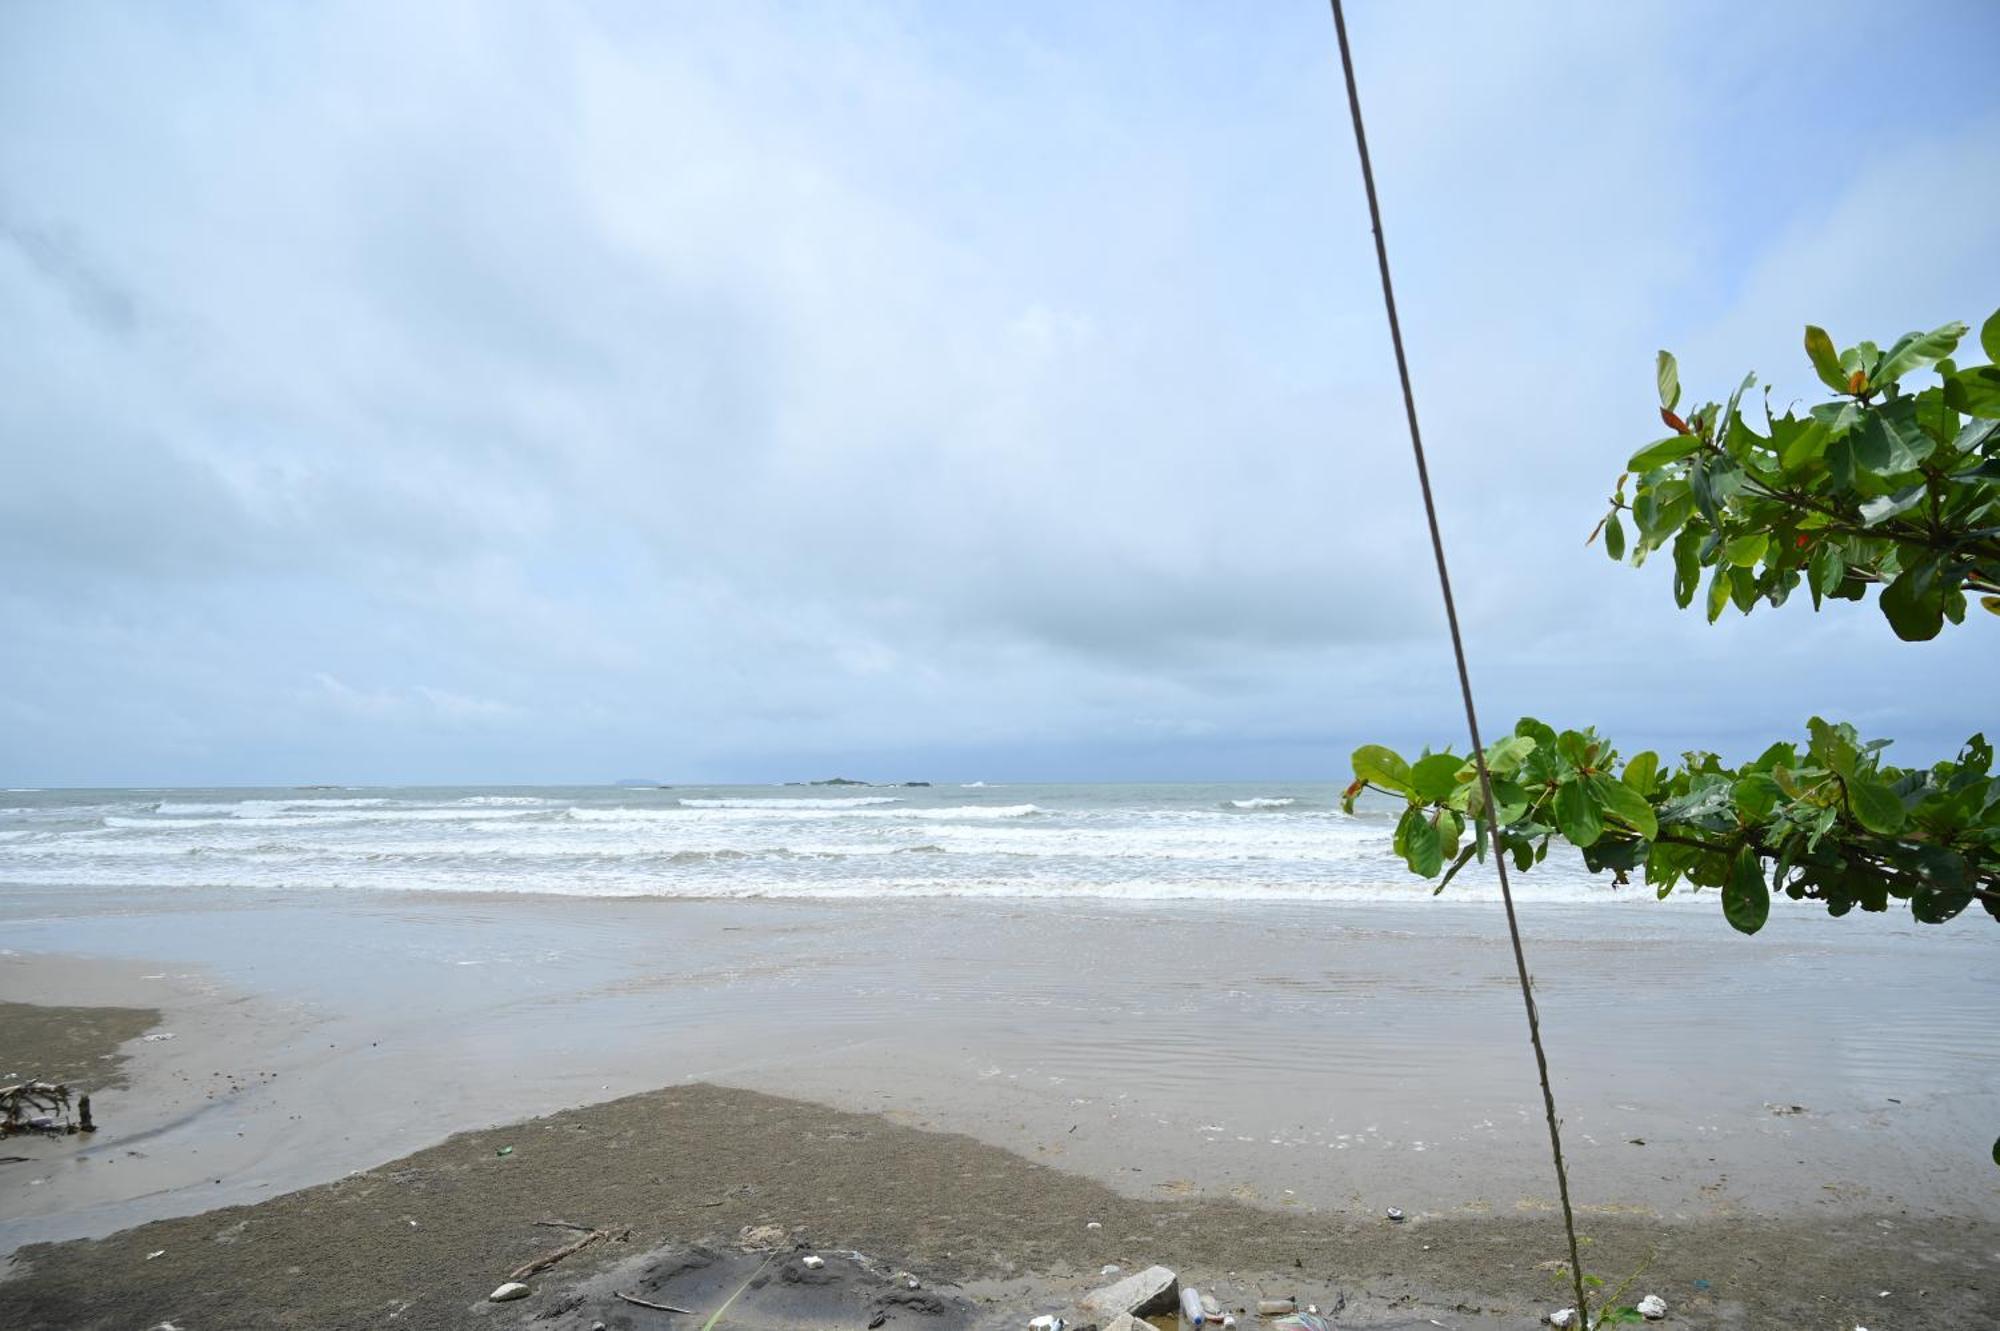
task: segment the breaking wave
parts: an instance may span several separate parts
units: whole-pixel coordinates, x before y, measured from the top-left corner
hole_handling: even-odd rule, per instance
[[[684,808],[771,810],[805,809],[822,810],[852,808],[902,803],[901,796],[857,796],[853,797],[798,798],[786,797],[752,798],[683,798],[677,802]]]

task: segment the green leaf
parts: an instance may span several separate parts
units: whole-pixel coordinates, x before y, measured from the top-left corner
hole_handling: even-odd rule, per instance
[[[1718,620],[1722,612],[1728,605],[1732,589],[1728,567],[1719,565],[1713,571],[1708,591],[1706,610],[1707,621],[1712,624]]]
[[[1870,376],[1872,382],[1879,386],[1895,382],[1902,374],[1928,366],[1949,355],[1967,331],[1966,324],[1955,321],[1927,333],[1909,332],[1893,346]]]
[[[1605,549],[1608,556],[1615,562],[1623,559],[1626,547],[1625,533],[1619,516],[1614,512],[1608,518],[1604,529]]]
[[[1838,539],[1826,538],[1812,556],[1809,568],[1811,583],[1816,599],[1820,596],[1831,595],[1841,584],[1845,577],[1847,567],[1842,546]]]
[[[1483,847],[1483,842],[1476,838],[1461,850],[1433,891],[1434,896],[1441,894],[1459,872]]]
[[[1658,821],[1652,806],[1642,794],[1626,783],[1601,776],[1592,776],[1591,781],[1591,792],[1604,811],[1648,840],[1658,835]]]
[[[1850,726],[1830,724],[1821,718],[1813,716],[1808,723],[1811,755],[1817,762],[1845,779],[1853,779],[1857,749],[1853,730]]]
[[[1889,787],[1867,776],[1858,775],[1846,781],[1849,806],[1855,817],[1866,829],[1879,835],[1892,836],[1902,831],[1908,817],[1901,801]]]
[[[1945,380],[1945,400],[1951,407],[1964,414],[1989,419],[2000,418],[2000,367],[1982,366],[1958,371]]]
[[[1643,796],[1650,794],[1655,784],[1659,763],[1658,755],[1649,749],[1635,755],[1627,762],[1621,781]]]
[[[1874,526],[1913,507],[1925,497],[1927,489],[1924,483],[1920,482],[1905,487],[1888,495],[1878,496],[1859,505],[1859,511],[1865,526]]]
[[[1411,788],[1411,772],[1408,764],[1392,750],[1380,745],[1365,745],[1355,751],[1352,758],[1352,767],[1357,778],[1393,792],[1407,794]]]
[[[1936,584],[1936,567],[1927,561],[1901,573],[1884,589],[1878,599],[1880,608],[1898,637],[1906,641],[1927,641],[1936,637],[1942,628],[1945,607],[1943,589]]]
[[[1964,911],[1973,899],[1970,891],[1963,889],[1924,887],[1914,892],[1911,897],[1912,916],[1920,923],[1933,924],[1945,923]]]
[[[1581,780],[1569,780],[1558,786],[1554,806],[1554,814],[1558,828],[1567,839],[1580,848],[1592,845],[1601,836],[1603,828],[1600,810]]]
[[[1677,606],[1684,609],[1691,605],[1694,596],[1700,585],[1700,551],[1704,533],[1694,523],[1682,528],[1673,545],[1674,573],[1674,595]]]
[[[1723,562],[1739,567],[1751,567],[1764,558],[1769,546],[1768,533],[1754,532],[1733,539],[1723,548]]]
[[[1497,779],[1511,776],[1518,771],[1522,763],[1537,747],[1535,740],[1525,735],[1511,734],[1487,746],[1485,757],[1488,770],[1491,776]]]
[[[1450,799],[1459,787],[1458,774],[1465,764],[1465,760],[1449,753],[1429,755],[1419,759],[1411,771],[1410,786],[1419,799],[1431,803],[1443,803]]]
[[[1782,788],[1776,779],[1768,773],[1754,772],[1739,779],[1732,788],[1732,796],[1740,816],[1752,822],[1762,822],[1771,811],[1782,793]]]
[[[1663,348],[1658,353],[1656,361],[1656,374],[1660,405],[1664,410],[1671,411],[1676,407],[1680,397],[1680,388],[1676,358]]]
[[[1413,806],[1406,809],[1398,824],[1395,835],[1395,849],[1402,855],[1411,871],[1423,877],[1434,877],[1442,868],[1442,845],[1438,830],[1418,807]]]
[[[1834,437],[1829,423],[1813,416],[1795,420],[1788,416],[1773,422],[1773,445],[1779,451],[1782,468],[1787,472],[1793,472],[1819,459],[1825,452]]]
[[[1990,362],[2000,363],[2000,310],[1996,310],[1983,324],[1980,331],[1980,342]]]
[[[1805,332],[1805,349],[1820,379],[1835,393],[1847,393],[1847,375],[1841,371],[1840,358],[1829,336],[1824,329],[1809,325]]]
[[[1767,922],[1770,906],[1769,892],[1760,861],[1754,849],[1746,845],[1739,850],[1731,867],[1730,875],[1723,888],[1722,901],[1725,918],[1732,927],[1746,934],[1755,934]]]
[[[1627,470],[1636,473],[1644,473],[1677,461],[1696,451],[1702,445],[1698,436],[1677,434],[1648,445],[1632,455],[1627,464]]]

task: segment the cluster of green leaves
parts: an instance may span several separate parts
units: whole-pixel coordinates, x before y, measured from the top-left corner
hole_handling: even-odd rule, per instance
[[[1954,322],[1927,333],[1909,332],[1886,350],[1866,341],[1838,353],[1825,330],[1808,326],[1804,345],[1816,374],[1836,397],[1803,412],[1773,413],[1766,390],[1761,434],[1740,408],[1756,377],[1748,375],[1724,404],[1708,403],[1682,417],[1678,362],[1663,350],[1656,367],[1661,416],[1673,433],[1632,455],[1599,528],[1610,556],[1640,564],[1655,550],[1671,547],[1676,602],[1692,605],[1707,569],[1706,611],[1712,623],[1730,603],[1746,614],[1760,601],[1780,605],[1803,584],[1817,609],[1824,597],[1861,600],[1870,586],[1880,586],[1879,607],[1900,638],[1933,639],[1946,621],[1963,622],[1969,590],[2000,614],[2000,364],[1960,367],[1950,358],[1968,329]],[[1981,328],[1980,341],[1989,362],[2000,362],[2000,311]],[[1913,392],[1903,380],[1933,368],[1938,382]]]
[[[1663,898],[1679,886],[1720,889],[1725,917],[1737,930],[1754,934],[1767,920],[1773,892],[1823,903],[1831,915],[1887,909],[1891,899],[1907,900],[1917,920],[1934,923],[1952,920],[1976,900],[2000,920],[2000,780],[1992,775],[1993,751],[1981,735],[1968,742],[1956,760],[1905,770],[1881,762],[1886,741],[1861,742],[1852,727],[1812,719],[1806,744],[1775,743],[1753,762],[1730,768],[1712,754],[1694,752],[1670,769],[1650,750],[1625,761],[1591,729],[1562,732],[1529,718],[1485,750],[1493,803],[1490,815],[1472,759],[1452,752],[1425,753],[1413,762],[1378,744],[1356,750],[1346,809],[1368,788],[1405,801],[1393,844],[1410,869],[1445,886],[1469,861],[1486,859],[1495,822],[1502,850],[1522,872],[1542,862],[1557,837],[1579,848],[1588,867],[1627,883],[1635,871]]]

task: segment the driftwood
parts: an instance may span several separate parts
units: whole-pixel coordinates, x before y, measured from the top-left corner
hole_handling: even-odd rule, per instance
[[[694,1315],[692,1311],[666,1304],[654,1302],[621,1292],[614,1292],[616,1297],[628,1303],[650,1309],[688,1316]]]
[[[623,1241],[629,1238],[631,1230],[627,1227],[616,1231],[593,1229],[577,1240],[541,1257],[522,1265],[508,1274],[507,1281],[523,1281],[602,1239],[612,1239]]]
[[[80,1121],[72,1121],[70,1093],[65,1085],[37,1080],[30,1080],[0,1087],[0,1136],[23,1134],[59,1135],[94,1131],[88,1095],[81,1097],[78,1106]]]

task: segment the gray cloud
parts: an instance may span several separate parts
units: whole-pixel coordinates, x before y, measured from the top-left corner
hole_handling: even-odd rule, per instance
[[[1324,14],[1047,8],[981,14],[851,6],[357,6],[15,7],[0,20],[0,611],[0,685],[13,717],[0,778],[28,781],[774,776],[854,753],[1081,776],[1333,771],[1354,737],[1448,740],[1454,723],[1446,662]],[[1620,460],[1645,436],[1652,349],[1673,344],[1703,382],[1730,383],[1749,365],[1802,392],[1796,325],[1817,316],[1860,336],[1983,311],[2000,290],[2000,98],[1970,90],[1958,115],[1915,127],[1891,112],[1903,90],[1985,87],[1967,30],[1994,27],[1979,7],[1800,56],[1801,32],[1837,32],[1813,10],[1761,9],[1713,46],[1724,13],[1639,5],[1472,12],[1415,5],[1358,15],[1363,71],[1441,502],[1488,703],[1719,741],[1797,722],[1806,701],[1934,737],[1964,726],[1945,689],[1916,712],[1893,702],[1892,671],[1972,681],[1984,625],[1912,658],[1865,620],[1790,612],[1708,631],[1673,611],[1659,571],[1615,569],[1580,546]],[[1964,206],[1913,245],[1907,199],[1942,178]]]

